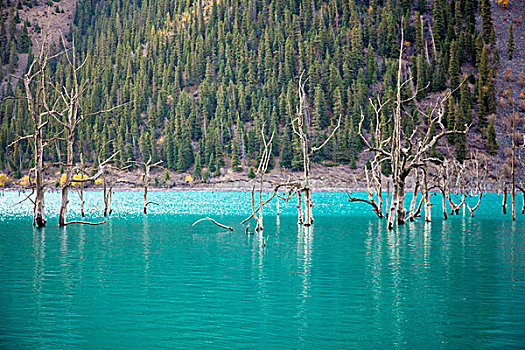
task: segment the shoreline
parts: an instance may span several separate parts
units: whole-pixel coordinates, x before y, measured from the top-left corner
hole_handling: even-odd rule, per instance
[[[173,187],[169,188],[159,187],[148,187],[148,192],[229,192],[243,192],[250,193],[252,188],[242,188],[216,187],[218,188],[197,186],[195,187]],[[353,188],[352,191],[342,188],[312,188],[313,193],[362,193],[367,194],[367,190],[363,188]],[[115,192],[144,192],[144,188],[128,187],[114,187],[112,191]],[[15,192],[26,193],[32,190],[28,188],[8,187],[0,190],[0,193],[9,192]],[[84,192],[103,192],[103,188],[96,188],[91,187],[87,188],[84,188]],[[274,186],[269,187],[264,187],[262,191],[266,193],[273,192]],[[60,189],[54,190],[46,190],[46,193],[55,193],[60,194]],[[487,190],[482,193],[495,193],[499,195],[501,191]],[[436,190],[430,190],[429,193],[434,194],[440,194],[440,191]],[[406,190],[405,194],[412,194],[413,190]],[[382,193],[386,195],[387,191],[385,189]]]

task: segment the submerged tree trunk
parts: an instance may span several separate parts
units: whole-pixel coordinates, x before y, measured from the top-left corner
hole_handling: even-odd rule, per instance
[[[81,217],[85,217],[85,213],[84,208],[85,204],[84,197],[84,186],[83,182],[81,183],[80,184],[80,193],[81,211]]]
[[[386,206],[385,215],[387,218],[391,215],[389,215],[389,211],[390,193],[390,181],[391,180],[387,179],[386,200]]]
[[[468,204],[467,207],[470,213],[470,217],[472,218],[474,217],[474,213],[478,208],[481,202],[482,197],[483,195],[483,191],[482,193],[481,188],[478,193],[478,200],[475,206],[472,209]]]
[[[102,176],[103,187],[103,191],[104,207],[103,215],[105,218],[108,214],[108,202],[107,185],[106,180],[104,172],[101,176]]]
[[[525,214],[525,192],[523,189],[522,192],[522,208],[521,213],[522,215]]]
[[[442,209],[444,220],[447,220],[448,218],[447,212],[446,197],[446,190],[443,188],[441,188],[442,196]]]
[[[147,207],[148,203],[147,199],[149,180],[149,168],[147,168],[147,169],[144,176],[144,192],[143,199],[144,197],[143,209],[143,213],[146,214],[147,214]]]
[[[68,202],[69,189],[71,185],[72,169],[73,164],[74,160],[73,145],[74,141],[73,134],[68,131],[67,134],[67,163],[65,169],[65,177],[61,193],[61,203],[59,215],[59,226],[65,226],[66,224],[67,208],[69,201]]]
[[[423,172],[423,181],[424,189],[423,194],[424,198],[425,214],[425,221],[427,222],[431,222],[431,210],[432,204],[429,199],[429,191],[428,187],[427,174],[425,169]]]
[[[309,226],[313,224],[313,202],[311,196],[311,189],[307,187],[304,191],[305,193],[304,197],[305,207],[305,219],[303,224],[306,226]]]
[[[298,202],[297,206],[298,212],[298,224],[303,224],[303,204],[302,195],[302,191],[299,191],[297,194],[298,198]]]
[[[415,214],[416,210],[417,196],[419,189],[419,173],[417,169],[416,170],[415,180],[413,192],[413,198],[412,196],[409,212],[409,221],[414,221]]]
[[[515,142],[514,129],[514,125],[512,131],[512,149],[511,170],[511,176],[512,186],[511,190],[512,204],[512,220],[515,221],[516,217],[516,203],[515,199],[516,195],[515,171]]]
[[[393,229],[396,213],[397,196],[399,192],[398,188],[399,184],[398,182],[394,182],[393,185],[392,196],[389,211],[387,228],[390,229],[388,230]]]
[[[400,179],[398,187],[397,202],[398,200],[397,209],[397,221],[398,225],[402,225],[405,224],[406,220],[405,196],[405,181],[404,179]]]
[[[507,186],[505,182],[504,185],[503,193],[502,208],[502,213],[505,214],[506,214],[507,210]]]
[[[36,194],[34,206],[34,218],[33,225],[36,225],[38,227],[44,227],[46,223],[45,216],[45,209],[44,196],[45,190],[43,180],[43,146],[42,141],[41,128],[35,128],[35,134],[34,138],[35,146],[35,186]],[[41,125],[41,119],[40,117],[37,123]]]

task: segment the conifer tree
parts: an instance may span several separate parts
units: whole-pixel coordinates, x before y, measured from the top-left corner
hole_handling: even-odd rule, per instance
[[[494,125],[494,121],[491,117],[489,124],[489,126],[487,132],[487,151],[492,155],[497,155],[499,146],[498,145],[496,137],[496,133]]]
[[[202,176],[202,170],[200,153],[198,153],[196,157],[195,164],[193,172],[193,178],[196,180],[201,178]]]
[[[19,50],[17,50],[21,53],[28,53],[30,52],[32,43],[31,44],[31,39],[29,36],[26,24],[24,23],[22,26],[19,36],[18,42]]]
[[[10,42],[10,47],[8,65],[8,72],[13,74],[15,70],[18,66],[18,55],[16,49],[16,45],[15,43],[12,39]]]
[[[507,45],[507,55],[509,60],[512,60],[515,49],[514,37],[513,32],[512,24],[513,23],[509,24],[508,36]]]
[[[292,152],[291,131],[289,125],[286,125],[283,129],[282,133],[281,142],[281,158],[280,165],[285,168],[292,168],[293,153]]]
[[[450,55],[448,72],[450,77],[450,81],[449,86],[455,97],[459,97],[460,93],[459,89],[457,89],[459,85],[460,81],[460,73],[461,71],[459,54],[460,56],[460,50],[458,42],[453,41],[450,48]]]
[[[490,0],[480,0],[480,14],[482,22],[482,33],[485,44],[495,44],[495,35],[492,16],[491,5]]]
[[[237,135],[233,135],[232,142],[232,159],[231,166],[234,171],[238,171],[242,169],[240,166],[240,158],[238,146]]]

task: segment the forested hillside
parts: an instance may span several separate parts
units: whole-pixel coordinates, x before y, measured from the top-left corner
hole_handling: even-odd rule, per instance
[[[444,110],[446,127],[452,129],[471,125],[468,136],[458,135],[442,141],[451,145],[447,152],[462,162],[474,148],[496,155],[498,148],[492,115],[496,112],[495,73],[502,55],[496,47],[490,0],[417,0],[324,1],[316,0],[227,0],[205,1],[171,0],[80,0],[67,38],[69,47],[74,39],[79,61],[86,60],[79,79],[92,81],[79,106],[86,113],[125,103],[120,109],[85,120],[77,127],[75,153],[87,163],[96,162],[118,151],[118,166],[133,160],[163,160],[166,167],[179,172],[192,171],[196,177],[219,175],[221,168],[246,169],[257,164],[261,150],[261,127],[268,136],[275,131],[277,141],[273,143],[271,165],[298,170],[303,166],[299,142],[291,130],[291,121],[296,112],[298,78],[304,73],[308,112],[315,147],[341,122],[341,126],[327,145],[312,160],[327,165],[348,164],[353,167],[363,159],[363,145],[357,131],[362,112],[367,131],[376,121],[368,100],[379,94],[383,100],[394,100],[400,37],[403,30],[406,50],[403,58],[408,68],[403,93],[407,97],[420,90],[403,111],[406,128],[421,123],[419,109],[425,109],[429,102],[448,89],[454,91]],[[0,169],[19,177],[32,166],[31,144],[24,141],[8,146],[20,136],[31,134],[26,101],[22,99],[6,99],[0,106]],[[42,1],[3,1],[3,15],[0,21],[2,97],[24,96],[23,86],[8,75],[17,67],[17,53],[29,52],[29,63],[33,59],[28,34],[28,23],[17,23],[18,13],[25,7]],[[71,86],[71,75],[62,55],[48,66],[54,86]],[[65,142],[58,138],[52,140],[45,151],[45,161],[64,162]],[[381,114],[382,131],[386,134],[391,130],[393,104],[388,104]],[[61,130],[59,123],[51,118],[43,129],[50,138]],[[55,53],[62,49],[58,41],[52,49]],[[442,147],[432,150],[438,158],[442,151]],[[49,94],[51,101],[58,95],[51,89]]]

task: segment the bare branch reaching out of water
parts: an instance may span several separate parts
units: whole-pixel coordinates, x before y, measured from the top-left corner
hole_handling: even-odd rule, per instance
[[[233,231],[233,228],[229,226],[224,225],[218,222],[211,218],[207,217],[200,219],[193,223],[192,226],[194,226],[198,223],[202,221],[210,221],[217,225],[218,226],[222,228],[227,229],[231,231]]]

